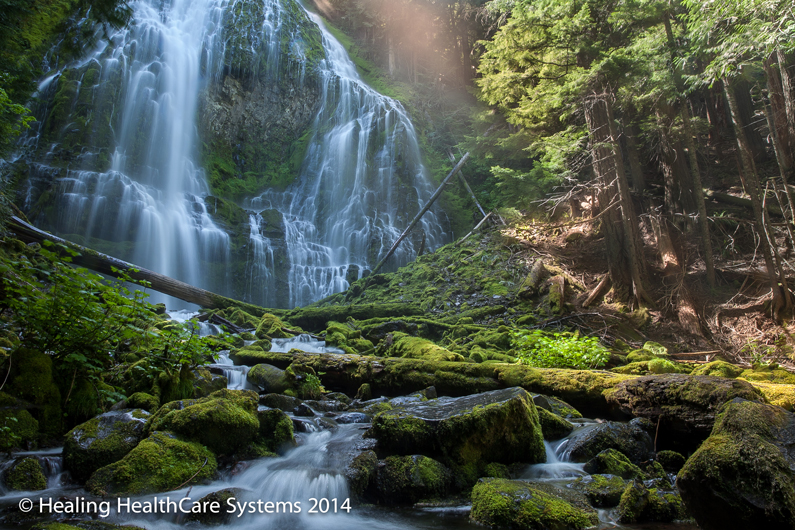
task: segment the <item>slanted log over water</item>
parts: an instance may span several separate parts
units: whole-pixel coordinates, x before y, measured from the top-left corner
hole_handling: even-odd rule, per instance
[[[212,309],[223,309],[229,307],[239,307],[249,313],[260,316],[265,312],[263,308],[228,298],[174,279],[68,241],[38,229],[13,215],[9,222],[9,226],[22,241],[30,242],[43,243],[47,241],[65,246],[77,252],[70,260],[73,264],[87,268],[103,274],[118,276],[114,269],[125,272],[134,280],[148,282],[150,287],[159,292],[202,307]]]

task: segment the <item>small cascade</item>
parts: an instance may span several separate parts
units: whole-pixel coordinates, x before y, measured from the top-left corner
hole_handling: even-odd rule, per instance
[[[325,341],[315,339],[311,336],[306,334],[301,334],[296,337],[281,339],[272,339],[271,343],[272,345],[270,351],[275,352],[287,353],[292,349],[298,349],[304,352],[311,353],[325,353],[344,354],[345,351],[335,347],[326,345]]]
[[[216,359],[216,363],[210,365],[222,369],[223,375],[228,380],[227,388],[234,390],[254,389],[247,383],[247,375],[250,367],[246,366],[236,366],[229,357],[229,350],[219,352],[215,355]]]
[[[248,295],[249,300],[264,307],[276,307],[280,305],[276,295],[277,291],[275,270],[276,264],[274,257],[274,249],[271,240],[263,235],[261,227],[263,222],[262,216],[257,213],[249,215],[249,248],[246,263],[246,282],[245,291]]]
[[[219,325],[206,322],[200,322],[194,319],[199,316],[198,312],[187,310],[171,310],[167,312],[170,319],[181,323],[190,323],[198,332],[199,336],[205,337],[203,336],[217,335],[223,333],[223,331]]]
[[[568,444],[570,437],[555,441],[544,441],[546,452],[546,462],[529,466],[518,478],[524,479],[557,481],[564,480],[570,480],[588,474],[583,470],[585,463],[574,463],[570,461],[570,451]],[[575,429],[572,434],[582,432],[583,429],[588,429],[597,424],[589,420],[574,423]]]

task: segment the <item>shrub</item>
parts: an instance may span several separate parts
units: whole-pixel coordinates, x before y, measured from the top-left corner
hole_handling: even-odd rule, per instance
[[[572,333],[565,332],[548,334],[540,330],[514,330],[512,334],[517,356],[522,363],[537,367],[560,368],[587,369],[597,368],[605,365],[610,356],[608,350],[601,345],[597,337],[580,337],[578,332]]]

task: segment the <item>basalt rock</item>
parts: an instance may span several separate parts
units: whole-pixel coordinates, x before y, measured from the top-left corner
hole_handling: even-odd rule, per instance
[[[637,421],[628,423],[614,422],[607,422],[590,425],[576,431],[558,450],[567,453],[571,461],[576,462],[588,461],[606,449],[614,449],[625,455],[633,462],[640,462],[647,459],[653,448],[653,442],[651,437],[644,427]]]

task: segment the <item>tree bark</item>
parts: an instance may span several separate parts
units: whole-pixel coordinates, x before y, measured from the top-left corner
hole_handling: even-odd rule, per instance
[[[787,106],[781,81],[781,76],[776,63],[776,57],[771,55],[764,63],[770,106],[769,111],[765,109],[770,132],[776,152],[776,156],[784,179],[790,180],[793,169],[793,145],[788,124],[786,106]]]
[[[734,87],[724,80],[724,90],[734,125],[736,139],[742,164],[741,175],[746,192],[750,195],[754,217],[754,222],[757,232],[762,239],[761,245],[767,271],[767,275],[773,296],[772,313],[775,319],[780,320],[780,311],[784,305],[784,300],[778,284],[778,278],[770,246],[767,242],[765,225],[761,202],[759,197],[760,187],[752,150],[745,132],[745,124],[742,120],[738,101],[736,97]]]
[[[625,128],[625,134],[629,161],[633,187],[636,193],[643,193],[646,187],[645,178],[642,165],[640,161],[639,150],[636,140],[637,132],[637,127],[631,125]]]
[[[782,87],[782,96],[784,100],[785,112],[791,145],[792,155],[795,163],[795,65],[795,61],[792,57],[785,54],[779,49],[777,52],[777,59]]]
[[[759,131],[759,124],[754,122],[754,108],[753,101],[751,97],[751,84],[742,78],[732,82],[732,96],[734,99],[734,110],[730,110],[734,122],[735,113],[743,125],[745,142],[749,151],[752,155],[754,162],[761,162],[767,160],[767,153],[765,144]]]

